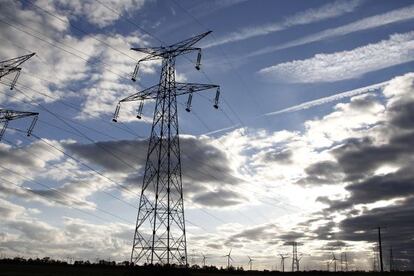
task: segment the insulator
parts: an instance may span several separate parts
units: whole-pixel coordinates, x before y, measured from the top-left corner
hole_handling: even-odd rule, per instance
[[[14,79],[13,80],[10,87],[10,90],[14,90],[12,89],[14,88],[17,81],[20,75],[21,70],[20,67],[17,71],[17,72]]]
[[[117,122],[118,117],[120,108],[120,103],[118,103],[116,107],[116,109],[112,120],[113,122]]]
[[[190,91],[187,102],[187,106],[185,110],[188,112],[192,111],[191,110],[192,95],[192,91],[191,93]]]
[[[217,87],[217,89],[214,102],[214,108],[218,109],[219,98],[220,94],[220,87]]]
[[[134,70],[133,74],[132,75],[132,79],[131,77],[132,81],[134,81],[135,83],[138,72],[139,68],[139,62],[138,62],[135,67]]]
[[[38,118],[37,114],[33,119],[30,126],[29,127],[27,131],[27,136],[31,136],[33,130],[35,126],[38,119]]]
[[[200,70],[201,60],[201,48],[198,53],[196,64],[195,68],[198,70]]]
[[[142,113],[144,102],[145,101],[141,100],[139,106],[137,110],[137,116],[135,116],[139,119],[143,118],[142,117]]]

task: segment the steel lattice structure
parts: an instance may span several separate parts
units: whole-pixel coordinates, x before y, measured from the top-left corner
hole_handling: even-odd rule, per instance
[[[3,123],[3,127],[0,131],[0,140],[1,140],[5,132],[8,125],[9,121],[27,117],[34,117],[27,131],[27,135],[30,136],[37,121],[39,113],[18,111],[5,109],[0,109],[0,123]]]
[[[0,131],[0,140],[1,140],[5,132],[10,121],[22,118],[29,117],[34,117],[27,131],[27,135],[30,136],[37,121],[39,113],[19,111],[0,108],[0,123],[3,123],[3,126]],[[10,87],[11,91],[14,87],[20,75],[21,69],[19,66],[36,54],[34,53],[14,58],[0,62],[0,79],[5,76],[9,74],[16,73],[15,77],[11,83]]]
[[[155,106],[141,193],[131,256],[131,263],[151,263],[187,265],[187,254],[181,164],[177,102],[177,96],[188,94],[187,111],[191,110],[192,95],[197,92],[213,88],[217,89],[214,106],[218,109],[219,91],[219,86],[210,84],[180,83],[175,81],[175,57],[198,50],[196,69],[200,70],[201,49],[192,47],[196,43],[211,32],[207,32],[172,45],[164,47],[146,48],[131,48],[133,50],[149,54],[142,59],[138,61],[131,79],[135,82],[140,62],[158,59],[162,59],[162,67],[159,84],[143,90],[123,99],[118,104],[112,121],[117,121],[121,103],[136,101],[140,101],[137,118],[141,118],[144,101],[150,99],[155,100]]]
[[[11,84],[10,89],[13,89],[16,83],[18,78],[20,75],[21,69],[19,66],[30,58],[35,55],[35,53],[31,53],[33,54],[30,54],[18,57],[3,61],[0,62],[0,79],[5,76],[9,74],[17,72],[16,73],[15,77],[13,80]]]

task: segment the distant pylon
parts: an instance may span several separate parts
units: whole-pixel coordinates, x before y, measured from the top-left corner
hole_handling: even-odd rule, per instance
[[[139,60],[132,75],[132,81],[136,80],[140,62],[149,61],[158,59],[162,60],[160,83],[120,100],[116,108],[113,121],[117,121],[121,103],[139,101],[137,118],[141,118],[144,100],[155,100],[155,108],[145,168],[131,256],[131,263],[137,262],[168,264],[173,263],[183,265],[187,265],[187,252],[182,181],[179,135],[177,96],[188,95],[187,106],[186,110],[190,112],[193,93],[213,88],[217,89],[215,98],[214,107],[218,109],[219,93],[219,86],[210,84],[182,83],[175,81],[175,57],[195,51],[198,52],[196,66],[199,70],[201,57],[201,49],[192,46],[211,32],[207,32],[172,45],[152,48],[132,48],[132,50],[147,53],[145,57]]]
[[[297,251],[297,245],[298,245],[296,241],[293,241],[292,244],[292,272],[297,271],[299,271],[299,261]]]
[[[394,269],[394,264],[393,251],[392,247],[390,247],[389,254],[389,268],[390,272],[392,272],[396,269]]]
[[[380,261],[380,271],[383,272],[384,272],[383,263],[382,245],[381,236],[381,227],[378,227],[378,246]]]
[[[30,58],[35,55],[35,53],[31,53],[33,54],[30,54],[18,57],[3,61],[0,62],[0,79],[5,76],[12,73],[16,73],[15,77],[11,83],[10,87],[11,91],[14,87],[20,75],[21,69],[19,66]]]
[[[10,121],[22,118],[29,117],[33,117],[33,119],[28,129],[27,130],[27,136],[30,136],[37,121],[39,113],[33,112],[27,112],[4,109],[0,109],[0,123],[3,123],[3,126],[0,131],[0,142],[5,132]]]
[[[341,266],[341,271],[343,272],[348,271],[348,267],[347,254],[346,252],[341,252],[340,260]]]

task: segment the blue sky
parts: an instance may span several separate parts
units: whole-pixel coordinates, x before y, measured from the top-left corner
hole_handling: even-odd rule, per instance
[[[132,240],[146,148],[154,105],[145,104],[143,121],[135,119],[135,104],[123,104],[118,125],[110,122],[118,100],[158,82],[160,63],[152,62],[141,66],[138,80],[135,84],[129,79],[135,63],[142,55],[129,48],[171,44],[209,30],[214,32],[198,44],[203,48],[202,71],[194,70],[196,56],[190,55],[177,59],[177,80],[219,84],[222,92],[220,110],[212,108],[213,91],[194,96],[192,113],[184,112],[185,98],[180,99],[180,123],[189,253],[196,255],[188,259],[201,262],[201,253],[208,254],[210,264],[226,265],[224,255],[233,247],[234,265],[247,266],[248,255],[254,256],[256,268],[276,269],[277,254],[291,251],[285,242],[294,239],[304,243],[299,251],[311,255],[303,259],[304,268],[323,268],[332,251],[350,253],[353,268],[368,269],[372,267],[372,248],[375,238],[369,230],[381,223],[391,229],[385,235],[386,246],[393,244],[400,267],[413,268],[412,223],[405,221],[413,207],[412,173],[407,169],[411,163],[409,136],[412,132],[412,108],[414,49],[414,6],[411,1],[381,1],[365,0],[343,1],[183,1],[179,0],[81,1],[5,0],[0,3],[1,61],[35,51],[35,56],[25,63],[15,90],[11,91],[4,84],[0,94],[1,108],[40,112],[40,119],[31,139],[15,129],[26,129],[31,120],[12,121],[0,145],[0,212],[6,219],[0,226],[0,253],[11,255],[87,258],[128,259]],[[382,220],[394,212],[402,214],[400,220]],[[13,76],[6,76],[0,82],[7,85]]]

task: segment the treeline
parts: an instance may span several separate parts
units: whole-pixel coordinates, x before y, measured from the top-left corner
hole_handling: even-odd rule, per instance
[[[139,269],[167,270],[172,269],[172,270],[177,269],[181,270],[184,269],[190,271],[199,271],[214,272],[227,271],[240,272],[244,271],[243,267],[230,267],[229,269],[221,267],[219,268],[215,266],[206,266],[202,267],[198,265],[186,266],[179,265],[173,264],[168,265],[154,264],[150,264],[136,265],[128,261],[119,262],[103,260],[99,260],[95,262],[80,260],[75,260],[70,262],[62,260],[56,260],[49,257],[39,258],[29,258],[15,257],[13,258],[4,258],[0,259],[0,264],[23,265],[47,265],[66,266],[89,267],[120,267],[127,268],[127,267]]]

